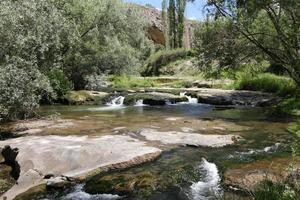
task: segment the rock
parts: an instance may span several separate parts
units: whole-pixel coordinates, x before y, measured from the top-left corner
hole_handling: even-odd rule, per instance
[[[270,106],[276,103],[278,103],[281,99],[271,94],[259,92],[249,91],[224,90],[216,89],[203,89],[198,91],[197,92],[197,96],[199,103],[203,103],[215,105],[232,105],[239,106],[237,105],[244,106]]]
[[[9,166],[4,164],[0,164],[0,196],[10,189],[15,183],[16,182],[11,176],[12,168]]]
[[[12,139],[8,141],[0,141],[0,145],[4,146],[8,144],[19,148],[18,160],[22,169],[19,180],[19,184],[10,189],[6,194],[12,200],[15,196],[28,190],[28,189],[46,182],[44,174],[49,174],[49,172],[67,177],[84,179],[104,171],[116,169],[122,169],[144,163],[152,160],[156,158],[161,154],[161,150],[157,148],[147,146],[146,143],[128,136],[122,135],[111,135],[99,137],[77,136],[55,136],[30,136]],[[51,186],[56,187],[60,186],[62,180],[55,179]]]
[[[237,136],[229,135],[206,135],[195,133],[177,132],[173,131],[167,132],[160,132],[156,130],[152,129],[144,129],[139,133],[143,136],[148,140],[153,141],[159,141],[163,143],[164,144],[176,144],[183,145],[209,147],[222,147],[224,146],[233,144],[236,137]]]
[[[13,199],[18,195],[23,193],[27,191],[33,187],[37,186],[43,183],[42,180],[43,180],[43,176],[38,171],[31,169],[23,173],[18,180],[18,184],[12,185],[14,186],[10,189],[5,193],[4,193],[2,197],[6,197],[8,200],[12,200]]]
[[[10,166],[12,168],[11,172],[11,176],[16,180],[18,180],[20,173],[20,166],[16,160],[16,158],[19,152],[18,148],[14,148],[13,150],[10,146],[6,145],[2,150],[1,148],[1,153],[4,160],[3,164]]]
[[[54,189],[63,189],[71,185],[72,183],[65,177],[60,177],[62,176],[58,177],[57,177],[49,179],[46,184],[46,188],[49,190]]]
[[[105,104],[110,96],[109,93],[104,92],[90,91],[83,90],[81,91],[72,91],[65,95],[63,103],[64,102],[66,102],[71,105],[84,105],[82,104],[89,105],[94,105]]]
[[[160,10],[153,8],[144,6],[136,5],[137,4],[131,6],[137,6],[142,9],[143,13],[143,15],[148,23],[149,25],[147,31],[147,35],[154,43],[164,45],[166,40],[163,32],[165,27],[164,27],[162,18],[162,14]],[[198,27],[198,22],[191,20],[186,19],[185,21],[184,42],[184,48],[190,49],[193,43],[194,34],[194,30]]]
[[[55,174],[53,173],[49,173],[45,175],[44,178],[45,179],[49,179],[55,177]]]
[[[158,105],[164,105],[168,102],[172,103],[176,103],[180,102],[187,101],[187,99],[186,97],[182,97],[178,95],[174,95],[169,93],[151,92],[146,92],[148,93],[144,93],[130,94],[125,97],[124,104],[127,105],[134,105],[137,100],[143,99],[143,103],[147,105],[153,105],[151,106]]]
[[[245,164],[240,164],[236,166],[230,168],[225,171],[224,176],[224,181],[227,186],[234,188],[238,188],[244,191],[250,191],[254,189],[262,182],[267,180],[276,183],[281,182],[288,178],[291,172],[288,169],[289,164],[293,162],[292,158],[288,158],[274,158],[270,160],[263,160]],[[294,170],[296,171],[300,169],[300,158],[298,157],[294,162]]]

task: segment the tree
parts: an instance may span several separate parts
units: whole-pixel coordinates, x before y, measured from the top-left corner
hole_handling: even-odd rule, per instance
[[[169,39],[169,30],[168,17],[167,13],[168,15],[167,9],[168,5],[167,4],[167,0],[163,0],[162,3],[162,16],[163,26],[163,30],[165,38],[166,43],[165,44],[165,48],[168,49],[170,48]]]
[[[71,19],[75,21],[76,29],[79,30],[79,41],[74,49],[69,50],[65,58],[65,69],[67,75],[74,83],[75,89],[84,89],[86,82],[84,77],[94,74],[120,74],[124,73],[131,74],[137,73],[137,68],[143,65],[142,63],[146,58],[153,47],[153,45],[145,35],[144,30],[146,23],[144,19],[141,15],[139,8],[133,5],[129,6],[120,0],[71,0],[65,6],[66,12]]]
[[[274,62],[282,66],[296,83],[300,87],[300,33],[299,35],[300,27],[300,17],[299,13],[300,7],[300,0],[268,0],[264,1],[258,0],[240,0],[236,2],[229,0],[208,0],[208,10],[213,14],[218,14],[232,21],[233,25],[240,34],[259,49]]]
[[[182,48],[183,46],[183,41],[185,22],[185,15],[184,17],[186,6],[186,0],[177,0],[177,9],[178,17],[177,30],[178,34],[177,35],[178,43],[178,47]]]
[[[172,48],[176,48],[177,46],[177,24],[176,9],[175,0],[170,0],[169,3],[168,13],[169,23],[169,31],[170,47]]]

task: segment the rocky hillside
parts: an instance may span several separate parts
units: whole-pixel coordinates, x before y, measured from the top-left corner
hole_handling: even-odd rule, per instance
[[[140,8],[142,8],[145,17],[147,21],[148,21],[150,25],[147,31],[147,36],[157,44],[161,44],[164,45],[166,41],[165,37],[163,33],[163,28],[162,13],[160,10],[153,8],[139,5]],[[184,43],[184,47],[188,49],[192,47],[194,32],[198,25],[200,25],[196,22],[191,20],[186,20],[185,24]]]

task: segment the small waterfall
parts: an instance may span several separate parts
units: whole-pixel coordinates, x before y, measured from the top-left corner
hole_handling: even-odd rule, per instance
[[[186,97],[188,99],[188,103],[191,104],[198,104],[198,99],[196,98],[194,98],[190,96],[186,95],[186,92],[184,92],[180,93],[181,98],[182,97]]]
[[[197,200],[201,200],[214,199],[218,198],[222,196],[222,191],[220,187],[220,183],[221,179],[216,165],[213,163],[208,162],[207,160],[203,158],[201,165],[199,166],[200,170],[206,173],[203,180],[192,184],[191,189],[191,191],[192,199]]]
[[[118,96],[120,97],[117,97],[111,100],[111,102],[107,103],[108,106],[117,107],[122,107],[124,102],[125,97],[121,96]]]
[[[143,104],[143,99],[139,99],[141,100],[137,100],[135,104],[135,106],[138,106],[136,107],[141,106],[145,106],[144,102]]]
[[[83,185],[78,185],[73,192],[72,192],[61,198],[61,200],[63,199],[66,200],[115,200],[123,198],[117,195],[107,194],[103,194],[91,195],[83,191]]]

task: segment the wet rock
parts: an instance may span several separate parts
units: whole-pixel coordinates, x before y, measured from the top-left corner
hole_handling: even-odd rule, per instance
[[[35,186],[45,182],[45,174],[51,173],[63,175],[62,177],[67,177],[84,179],[103,171],[121,169],[141,164],[152,160],[156,158],[161,154],[161,150],[157,148],[147,146],[146,143],[128,136],[114,135],[97,137],[79,136],[29,136],[22,138],[18,138],[7,141],[0,141],[0,145],[10,144],[19,148],[20,152],[18,156],[18,160],[22,168],[22,172],[18,181],[19,184],[10,189],[6,194],[9,198],[7,199],[12,199],[17,195],[26,191]],[[50,185],[56,187],[60,186],[62,180],[54,179]],[[67,180],[71,182],[72,180]]]
[[[94,105],[105,104],[110,96],[109,93],[104,92],[90,91],[83,90],[81,91],[72,91],[65,95],[63,102],[67,102],[67,104],[74,105]]]
[[[220,147],[233,144],[236,137],[237,136],[229,135],[206,135],[195,133],[177,132],[173,131],[169,132],[160,132],[156,130],[152,129],[144,129],[139,133],[143,136],[148,140],[153,141],[159,141],[163,143],[164,144],[173,144],[186,145],[193,146],[214,147]]]
[[[17,181],[20,175],[20,166],[18,162],[16,160],[17,154],[18,156],[19,150],[16,148],[12,149],[11,147],[7,145],[2,149],[1,150],[0,148],[1,152],[4,162],[2,162],[6,165],[10,166],[12,168],[11,172],[11,176]]]
[[[197,92],[198,101],[201,103],[211,104],[216,105],[234,105],[239,106],[237,105],[244,106],[259,106],[261,107],[270,106],[274,104],[279,102],[281,99],[271,94],[259,92],[249,91],[224,90],[216,89],[202,89]]]
[[[295,159],[297,160],[292,160],[292,158],[273,158],[275,159],[257,161],[253,163],[241,164],[230,168],[225,171],[224,176],[224,181],[227,186],[234,188],[238,188],[244,191],[250,191],[256,188],[261,182],[266,181],[270,181],[276,183],[282,182],[289,177],[292,172],[288,170],[289,164],[293,164],[294,170],[300,170],[300,158]]]
[[[9,166],[4,164],[0,164],[0,196],[10,189],[15,183],[16,182],[11,176],[12,168]]]
[[[169,93],[151,92],[146,92],[148,93],[140,93],[127,95],[124,101],[124,104],[127,105],[134,105],[137,100],[143,99],[143,103],[147,105],[153,105],[151,106],[160,105],[164,105],[168,102],[172,103],[176,103],[180,102],[187,101],[187,99],[186,97],[182,97],[178,95],[174,95]]]
[[[72,183],[65,177],[59,176],[61,177],[57,177],[49,179],[46,184],[46,188],[49,190],[54,189],[63,189],[70,186]]]

